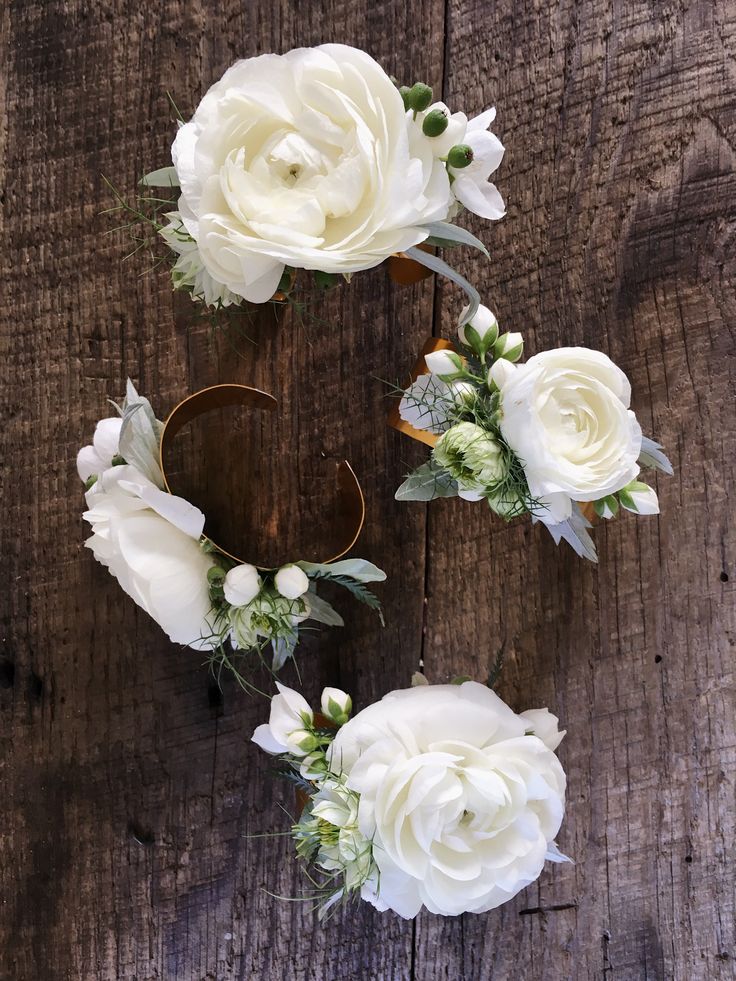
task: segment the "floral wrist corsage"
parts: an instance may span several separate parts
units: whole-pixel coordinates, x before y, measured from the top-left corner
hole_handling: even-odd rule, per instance
[[[214,308],[287,299],[294,286],[296,270],[312,271],[316,287],[325,287],[398,255],[450,276],[469,293],[474,307],[478,292],[425,246],[469,245],[488,253],[476,237],[451,222],[464,208],[491,221],[504,216],[504,200],[488,178],[500,164],[505,148],[488,129],[496,115],[492,108],[471,119],[434,100],[431,88],[423,83],[399,88],[374,59],[361,50],[338,43],[239,60],[207,92],[188,123],[181,119],[172,148],[172,166],[153,171],[141,181],[145,186],[178,188],[178,202],[151,196],[132,209],[135,221],[146,214],[171,250],[173,287]]]
[[[170,493],[166,479],[163,447],[168,432],[174,432],[179,418],[190,421],[195,411],[194,400],[203,395],[208,405],[250,404],[269,409],[276,401],[264,393],[236,385],[215,386],[185,400],[163,423],[157,419],[148,400],[139,396],[129,380],[126,398],[116,417],[100,420],[91,445],[81,448],[77,460],[78,475],[85,483],[87,509],[83,516],[94,532],[85,544],[117,580],[126,593],[162,627],[172,641],[210,653],[213,663],[232,668],[243,685],[249,686],[234,664],[233,654],[261,654],[269,644],[273,649],[272,670],[276,670],[295,652],[301,625],[307,620],[329,625],[343,625],[342,617],[317,592],[318,580],[328,580],[347,588],[359,600],[380,611],[380,604],[365,584],[385,580],[385,573],[364,559],[287,563],[275,570],[241,562],[214,544],[205,534],[205,514],[191,503]],[[363,500],[357,480],[347,464],[340,464],[349,505],[344,553],[357,539],[363,520]]]
[[[546,525],[557,543],[566,539],[578,554],[596,562],[596,550],[588,531],[592,514],[610,520],[623,508],[642,515],[659,513],[656,491],[638,479],[642,466],[672,474],[672,467],[659,444],[644,436],[630,407],[631,387],[625,375],[605,354],[578,346],[542,352],[519,365],[524,343],[520,333],[499,333],[496,317],[482,305],[473,316],[466,307],[460,319],[459,352],[447,342],[430,342],[423,371],[403,393],[394,426],[433,446],[431,459],[412,473],[396,492],[397,499],[427,501],[440,497],[458,496],[471,501],[484,500],[495,513],[507,519],[526,513]]]
[[[311,895],[322,916],[337,902],[358,896],[382,911],[389,909],[409,919],[423,908],[442,915],[489,911],[507,901],[539,876],[546,861],[569,861],[554,844],[564,815],[565,774],[554,752],[565,734],[546,708],[516,714],[488,687],[468,680],[457,684],[420,686],[392,692],[351,719],[351,698],[339,689],[326,688],[321,697],[321,715],[315,715],[303,696],[281,685],[272,700],[269,723],[257,727],[252,740],[281,761],[284,773],[297,783],[305,807],[291,829],[298,857],[318,872]]]

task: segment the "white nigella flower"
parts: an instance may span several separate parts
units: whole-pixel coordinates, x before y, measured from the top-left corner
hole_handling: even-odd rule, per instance
[[[495,135],[487,131],[494,120],[497,112],[492,108],[468,121],[464,137],[458,142],[471,148],[474,157],[470,164],[460,169],[448,166],[448,170],[453,177],[452,192],[456,199],[470,211],[486,219],[495,220],[502,218],[505,214],[505,206],[502,198],[495,185],[488,182],[488,178],[500,165],[504,152],[504,147]]]
[[[119,443],[122,420],[119,416],[104,419],[98,422],[95,431],[92,444],[82,447],[77,456],[77,468],[80,479],[85,482],[93,475],[99,476],[106,470],[112,466],[112,460],[119,452]]]

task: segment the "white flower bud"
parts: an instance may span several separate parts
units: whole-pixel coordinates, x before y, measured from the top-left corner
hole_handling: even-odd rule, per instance
[[[324,779],[328,770],[328,765],[326,760],[324,751],[317,750],[310,753],[303,758],[299,768],[300,774],[304,779],[312,781],[319,781]]]
[[[256,567],[249,564],[242,564],[231,569],[227,572],[224,583],[224,595],[227,602],[235,607],[245,606],[253,600],[260,591],[262,583]]]
[[[615,517],[619,509],[619,503],[615,496],[610,495],[594,502],[594,509],[596,514],[601,518],[609,520]]]
[[[275,586],[280,595],[288,599],[293,600],[297,599],[307,592],[309,587],[309,580],[306,574],[303,570],[294,564],[283,566],[276,574],[275,579]]]
[[[490,378],[501,391],[507,382],[517,369],[516,366],[509,361],[502,358],[493,363],[490,369],[489,374]]]
[[[336,688],[328,687],[323,690],[321,698],[321,711],[328,718],[339,725],[344,724],[348,719],[352,710],[352,701],[350,696],[342,690]]]
[[[435,351],[425,356],[425,362],[429,372],[440,377],[457,374],[463,367],[462,360],[458,354],[446,349]]]
[[[643,515],[658,514],[660,510],[657,496],[655,491],[647,485],[637,481],[633,481],[619,492],[618,497],[622,506],[628,510]]]
[[[289,751],[296,756],[305,756],[313,752],[318,747],[318,741],[314,734],[305,729],[299,729],[289,733],[286,742]]]
[[[495,357],[504,359],[514,363],[519,360],[523,352],[523,339],[521,334],[517,332],[508,332],[499,336],[493,347]]]
[[[450,394],[455,404],[459,406],[471,404],[477,399],[477,387],[470,382],[461,380],[451,383],[450,388]]]
[[[461,313],[459,320],[458,336],[462,344],[476,351],[476,339],[473,335],[473,331],[486,350],[495,342],[498,336],[498,324],[495,315],[485,305],[480,305],[472,320],[468,321],[466,316],[471,308],[467,304]],[[466,332],[466,326],[473,327],[472,331]]]

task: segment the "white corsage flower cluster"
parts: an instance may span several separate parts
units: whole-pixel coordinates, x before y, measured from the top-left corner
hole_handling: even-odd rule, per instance
[[[205,517],[200,509],[166,490],[160,462],[160,444],[163,425],[155,416],[148,400],[139,396],[129,380],[126,398],[117,417],[99,421],[92,444],[81,449],[76,460],[79,476],[85,483],[87,509],[83,516],[94,532],[86,543],[98,561],[107,567],[127,594],[160,625],[172,641],[210,654],[213,663],[232,668],[243,685],[248,685],[234,664],[232,653],[261,653],[269,643],[273,650],[272,666],[275,671],[293,654],[299,639],[299,627],[306,619],[335,627],[344,624],[340,614],[315,591],[318,579],[330,580],[348,589],[355,597],[380,611],[378,600],[366,587],[366,583],[385,580],[385,573],[364,559],[350,559],[324,564],[297,562],[269,572],[232,561],[204,535]]]
[[[425,685],[393,692],[350,719],[351,698],[337,689],[324,689],[320,715],[316,717],[303,697],[281,685],[271,704],[270,722],[257,728],[252,739],[263,749],[280,757],[288,774],[299,784],[308,801],[292,831],[298,855],[323,873],[323,888],[318,889],[322,916],[335,902],[358,895],[381,911],[391,910],[408,919],[424,909],[447,916],[488,911],[506,902],[539,877],[546,861],[569,861],[554,844],[564,815],[565,774],[554,752],[565,734],[546,708],[515,714],[492,690],[472,681],[457,684]]]
[[[672,466],[659,445],[643,435],[630,405],[631,387],[625,375],[605,354],[577,346],[542,352],[519,364],[524,345],[520,333],[500,333],[494,314],[482,305],[474,315],[466,306],[459,320],[459,351],[449,347],[436,350],[425,356],[426,370],[402,394],[398,415],[414,429],[427,431],[436,437],[430,461],[411,473],[396,493],[397,499],[426,501],[439,497],[459,496],[470,501],[485,500],[492,510],[506,519],[526,513],[547,526],[558,544],[564,538],[579,555],[597,561],[596,550],[588,532],[591,516],[612,519],[621,507],[644,516],[659,513],[656,491],[638,479],[642,466],[672,474]]]
[[[174,254],[173,284],[210,306],[264,302],[291,291],[295,269],[313,270],[317,285],[330,286],[331,278],[373,268],[392,255],[407,254],[436,271],[447,273],[467,289],[474,306],[478,293],[439,258],[416,248],[419,244],[484,246],[465,230],[449,223],[463,207],[487,219],[500,219],[505,213],[503,199],[488,179],[500,164],[505,148],[488,129],[496,116],[493,108],[472,119],[432,101],[432,88],[422,83],[400,89],[369,54],[344,44],[326,44],[237,61],[206,93],[190,121],[181,124],[172,148],[173,165],[145,176],[144,185],[180,188],[178,203],[156,226]]]

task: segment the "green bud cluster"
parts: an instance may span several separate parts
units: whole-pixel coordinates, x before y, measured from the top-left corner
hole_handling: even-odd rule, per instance
[[[403,100],[405,108],[415,113],[422,112],[427,109],[432,102],[433,96],[433,91],[431,87],[421,82],[416,82],[412,87],[402,86],[399,90]]]

